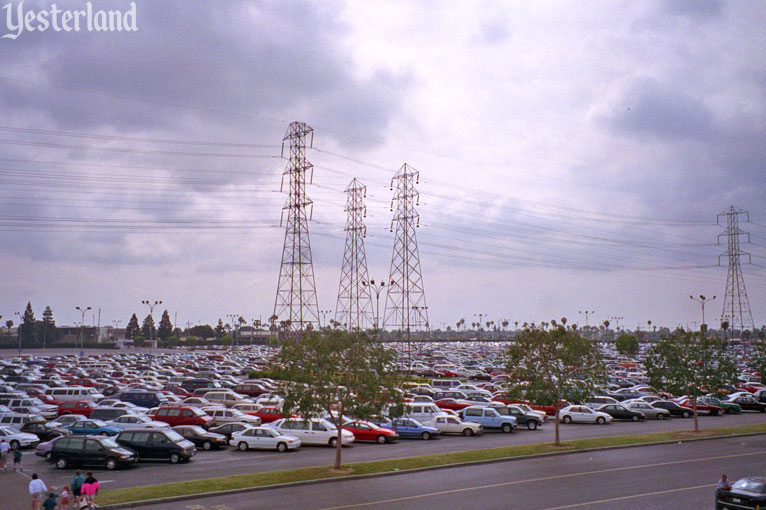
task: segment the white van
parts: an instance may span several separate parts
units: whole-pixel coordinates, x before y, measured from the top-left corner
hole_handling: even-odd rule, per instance
[[[438,416],[446,415],[446,413],[434,403],[406,403],[405,415],[420,422],[425,425],[430,425],[433,420]]]
[[[68,387],[63,387],[46,389],[45,394],[50,396],[54,399],[58,401],[87,400],[96,402],[103,399],[104,395],[98,392],[93,388],[78,386],[72,386]]]
[[[433,379],[430,383],[432,388],[439,390],[446,390],[458,387],[463,383],[459,380],[455,379]]]

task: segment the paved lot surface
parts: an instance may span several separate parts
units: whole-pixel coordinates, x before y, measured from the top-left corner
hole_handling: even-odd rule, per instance
[[[164,462],[144,462],[133,468],[115,471],[93,470],[99,480],[109,480],[105,488],[119,488],[248,473],[271,471],[301,467],[331,465],[334,458],[334,451],[327,447],[306,446],[296,451],[281,453],[269,451],[255,451],[241,452],[232,447],[217,451],[199,451],[189,463],[174,465]],[[392,444],[380,445],[368,443],[356,443],[353,447],[343,448],[343,463],[396,458],[519,444],[553,442],[553,423],[547,423],[536,431],[520,429],[511,434],[488,432],[481,436],[470,437],[456,436],[446,436],[428,441],[418,440],[400,440]],[[676,418],[662,421],[650,420],[643,422],[615,422],[607,425],[561,424],[562,441],[574,439],[674,430],[689,430],[692,426],[692,419]],[[34,454],[32,450],[26,450],[23,462],[29,471],[35,470],[46,482],[60,487],[72,477],[72,469],[61,471]],[[766,422],[766,415],[759,413],[745,413],[738,415],[712,417],[700,416],[701,428]]]
[[[576,509],[598,509],[713,508],[713,487],[722,472],[735,480],[745,475],[765,474],[766,435],[749,437],[583,453],[430,471],[420,473],[269,490],[176,503],[171,507],[187,510],[250,510],[254,508],[324,510],[359,509],[415,510],[446,509],[495,509],[518,508],[553,510]],[[146,510],[156,510],[170,508],[167,504],[142,506]]]

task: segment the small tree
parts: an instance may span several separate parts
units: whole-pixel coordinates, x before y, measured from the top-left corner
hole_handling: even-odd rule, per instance
[[[14,325],[14,321],[9,319],[10,320],[6,320],[5,324],[8,330],[8,337],[10,337],[11,331],[12,326]]]
[[[136,314],[134,313],[130,319],[125,331],[125,337],[129,339],[133,339],[141,333],[141,329],[139,325],[138,319]]]
[[[221,338],[226,334],[226,330],[223,321],[219,318],[218,324],[217,325],[214,331],[215,333],[215,337],[217,338]]]
[[[199,325],[192,327],[189,331],[190,336],[198,337],[204,339],[212,338],[216,336],[215,332],[211,326],[207,324],[203,325]]]
[[[171,336],[173,332],[173,328],[172,323],[170,319],[168,310],[165,310],[162,315],[157,334],[160,340],[165,341]]]
[[[52,309],[47,305],[43,313],[42,328],[42,341],[44,348],[47,344],[47,340],[56,340],[56,327],[54,319]]]
[[[561,325],[549,330],[532,327],[524,329],[520,334],[516,335],[506,351],[506,366],[508,374],[514,379],[526,382],[525,387],[519,384],[512,386],[509,394],[512,399],[524,397],[538,403],[555,406],[555,445],[560,446],[559,421],[559,404],[561,400],[579,401],[592,394],[606,379],[606,371],[595,343],[580,336],[576,331]]]
[[[287,338],[281,342],[281,351],[276,360],[273,370],[279,374],[279,378],[287,381],[286,395],[283,407],[285,413],[297,412],[306,418],[329,413],[337,429],[334,469],[341,467],[342,417],[347,412],[360,419],[379,413],[387,406],[400,407],[402,394],[398,391],[399,377],[393,369],[395,354],[381,343],[375,341],[363,334],[352,334],[342,331],[329,331],[304,334],[301,339]]]
[[[137,335],[133,337],[134,346],[137,347],[145,347],[146,345],[146,341],[144,336],[140,335]]]
[[[637,337],[633,335],[627,334],[621,334],[616,338],[615,342],[615,346],[618,351],[623,354],[630,355],[634,355],[638,353],[639,349],[639,342]]]
[[[680,330],[663,339],[651,348],[647,354],[646,366],[651,386],[678,395],[687,395],[692,403],[694,418],[694,432],[699,431],[697,399],[700,395],[717,390],[726,385],[736,383],[737,365],[727,349],[727,343],[699,332],[692,333]]]
[[[144,319],[141,331],[142,335],[145,339],[154,339],[156,335],[156,330],[154,321],[152,316],[149,313]]]

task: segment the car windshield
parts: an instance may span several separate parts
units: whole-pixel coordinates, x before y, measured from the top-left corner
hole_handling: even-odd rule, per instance
[[[174,431],[170,430],[165,432],[166,436],[173,441],[180,441],[184,439],[181,435]]]
[[[757,493],[766,494],[766,483],[755,480],[749,479],[743,479],[736,482],[732,487],[735,489],[743,490]]]
[[[99,440],[102,445],[106,447],[115,448],[119,447],[120,445],[112,438],[100,438]]]

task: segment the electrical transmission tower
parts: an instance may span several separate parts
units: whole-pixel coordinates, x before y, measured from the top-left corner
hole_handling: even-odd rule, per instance
[[[419,180],[419,172],[405,163],[393,177],[391,183],[391,190],[396,189],[391,206],[392,212],[396,202],[396,209],[392,220],[391,231],[396,230],[390,272],[390,285],[388,289],[384,316],[383,327],[406,331],[408,342],[411,330],[428,329],[429,324],[416,235],[416,229],[419,225],[419,215],[416,208],[419,204],[419,194],[415,187]]]
[[[728,269],[726,287],[721,321],[728,321],[730,329],[751,330],[755,329],[740,263],[740,258],[746,256],[750,264],[750,254],[740,249],[740,238],[744,235],[744,243],[750,243],[749,233],[739,229],[738,223],[740,215],[744,216],[746,222],[749,222],[749,212],[732,207],[717,215],[717,224],[721,225],[721,218],[726,217],[726,229],[718,235],[718,244],[721,245],[721,237],[727,237],[727,252],[719,256],[719,266],[722,256],[728,257]]]
[[[281,321],[289,321],[289,328],[293,331],[301,331],[319,327],[319,312],[308,226],[307,207],[312,206],[313,212],[313,203],[305,194],[307,174],[310,174],[309,183],[313,182],[313,166],[306,160],[306,137],[311,134],[310,148],[313,144],[313,129],[305,123],[292,122],[289,126],[282,143],[282,156],[284,156],[285,141],[289,143],[290,156],[286,169],[283,173],[281,190],[284,191],[285,175],[288,179],[288,199],[283,207],[281,225],[286,212],[287,218],[283,250],[274,314]]]
[[[354,178],[346,189],[347,198],[345,210],[347,212],[345,249],[337,302],[335,318],[336,322],[346,325],[349,331],[360,331],[373,324],[372,299],[370,287],[365,283],[369,281],[364,240],[366,233],[366,227],[364,221],[366,214],[366,207],[363,202],[366,195],[366,187]]]

